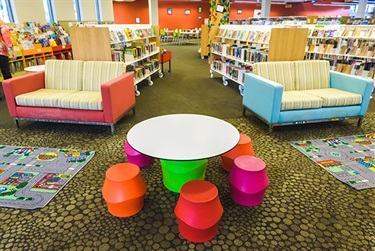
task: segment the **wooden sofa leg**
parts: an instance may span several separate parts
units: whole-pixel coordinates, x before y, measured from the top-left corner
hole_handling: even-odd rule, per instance
[[[134,117],[136,112],[135,110],[135,107],[134,108],[133,106],[132,111]]]
[[[245,117],[246,112],[246,108],[244,106],[243,109],[242,116]]]
[[[357,127],[361,127],[363,119],[363,117],[362,117],[358,119]]]
[[[19,126],[19,124],[18,119],[14,118],[13,121],[14,119],[14,123],[17,129],[21,128]]]

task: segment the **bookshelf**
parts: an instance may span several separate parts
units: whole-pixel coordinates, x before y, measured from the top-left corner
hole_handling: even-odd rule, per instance
[[[73,52],[75,59],[86,60],[111,61],[117,61],[124,62],[124,70],[134,72],[134,79],[135,95],[138,96],[140,95],[137,85],[147,79],[149,87],[153,85],[152,76],[157,72],[160,78],[164,77],[160,66],[160,45],[159,30],[158,26],[144,25],[120,24],[110,24],[108,25],[96,25],[92,27],[71,27],[70,30]]]
[[[303,60],[305,51],[308,28],[300,28],[278,27],[271,25],[222,25],[214,39],[211,46],[211,58],[210,77],[213,78],[214,73],[221,74],[224,86],[228,85],[228,80],[235,82],[239,85],[240,94],[242,94],[245,77],[245,74],[252,71],[253,64],[257,62],[276,61]]]
[[[308,26],[309,32],[305,55],[305,60],[320,59],[329,60],[331,65],[331,69],[340,72],[365,77],[374,78],[375,64],[373,63],[375,59],[375,25],[312,25]]]
[[[208,25],[204,24],[201,27],[201,44],[200,51],[201,59],[203,59],[207,56],[209,55],[209,48],[208,50],[209,44],[209,30]]]

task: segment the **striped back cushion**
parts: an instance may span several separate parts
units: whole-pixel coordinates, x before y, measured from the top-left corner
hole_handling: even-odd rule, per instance
[[[297,90],[304,90],[319,89],[330,88],[330,68],[329,61],[323,60],[307,60],[305,61],[295,61],[296,87]]]
[[[79,60],[46,60],[45,65],[45,89],[68,90],[82,90],[82,75],[83,61]]]
[[[267,62],[255,63],[254,66],[254,73],[262,77],[266,78],[270,80],[278,83],[284,86],[284,91],[291,91],[295,90],[294,67],[294,66],[292,62],[283,61],[285,62]]]
[[[124,73],[125,69],[124,67],[124,63],[120,62],[100,61],[88,61],[84,63],[83,70],[83,91],[100,91],[100,86],[104,83],[119,76]]]

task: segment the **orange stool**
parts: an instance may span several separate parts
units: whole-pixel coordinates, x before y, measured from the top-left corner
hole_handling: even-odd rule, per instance
[[[253,150],[251,138],[249,136],[242,134],[240,134],[240,139],[237,145],[231,150],[221,155],[222,165],[223,169],[229,172],[230,172],[233,166],[234,162],[235,159],[240,156],[245,155],[249,155],[254,156],[254,152]]]
[[[179,230],[181,235],[188,240],[194,242],[205,242],[214,238],[218,231],[219,222],[223,213],[223,208],[219,199],[217,187],[209,181],[199,180],[195,180],[187,182],[183,185],[180,192],[180,196],[174,211],[177,217]]]
[[[102,190],[102,194],[107,204],[109,212],[113,215],[119,217],[126,217],[131,216],[139,212],[143,208],[144,202],[144,196],[146,192],[146,185],[141,176],[140,169],[137,165],[129,163],[120,163],[122,164],[117,164],[109,168],[106,172],[106,176]]]

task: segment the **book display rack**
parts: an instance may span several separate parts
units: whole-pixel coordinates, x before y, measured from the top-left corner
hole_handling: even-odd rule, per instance
[[[123,24],[112,24],[108,25],[96,25],[93,27],[71,27],[70,32],[73,48],[73,52],[76,59],[87,60],[112,61],[119,61],[125,63],[124,70],[134,72],[134,83],[136,96],[140,95],[137,85],[144,80],[147,80],[149,86],[153,86],[152,76],[157,72],[160,78],[164,77],[160,66],[160,48],[159,31],[157,26],[145,25]],[[96,48],[94,52],[91,48]]]
[[[73,59],[69,36],[60,25],[42,25],[32,22],[23,23],[23,26],[14,24],[9,24],[14,51],[16,54],[16,58],[14,61],[12,55],[13,52],[10,52],[10,67],[13,78],[14,77],[22,75],[26,73],[24,69],[29,66],[42,65],[44,64],[45,60],[54,58],[59,59]],[[2,81],[2,77],[0,73],[0,81]]]
[[[375,25],[314,25],[308,26],[309,30],[308,40],[306,50],[305,59],[322,59],[329,60],[331,65],[331,69],[340,72],[365,77],[374,78],[375,66]]]
[[[228,79],[238,83],[240,92],[242,94],[245,78],[245,74],[252,71],[252,65],[257,62],[294,60],[303,60],[308,28],[292,28],[278,27],[270,25],[221,25],[217,35],[213,41],[211,48],[211,59],[210,76],[212,79],[214,73],[222,74],[223,85],[228,85]]]

